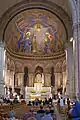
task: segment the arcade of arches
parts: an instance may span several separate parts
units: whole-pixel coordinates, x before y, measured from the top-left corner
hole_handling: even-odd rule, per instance
[[[5,9],[5,13],[2,16],[0,12],[1,17],[0,22],[0,95],[5,95],[5,96],[11,93],[13,93],[22,94],[27,100],[31,99],[35,99],[37,97],[41,99],[47,98],[53,96],[53,94],[57,94],[59,91],[63,94],[67,95],[71,97],[75,96],[80,97],[80,66],[79,62],[80,54],[80,44],[78,44],[80,39],[80,35],[79,31],[80,27],[80,16],[78,12],[80,11],[79,8],[80,2],[77,0],[77,2],[74,0],[71,2],[68,0],[45,0],[45,2],[41,0],[38,1],[34,0],[34,2],[30,1],[26,1],[22,0],[17,3],[14,1],[16,3],[12,3],[12,7],[8,6],[7,7],[7,12]],[[74,6],[76,5],[77,7]]]

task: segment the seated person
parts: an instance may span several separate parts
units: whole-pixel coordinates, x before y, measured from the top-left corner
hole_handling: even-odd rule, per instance
[[[32,106],[31,101],[29,101],[28,105],[27,103],[28,106]]]
[[[14,113],[13,109],[14,108],[10,109],[9,116],[9,120],[15,120],[15,111]]]
[[[35,112],[34,111],[34,109],[32,108],[28,111],[31,113]]]
[[[50,114],[49,111],[46,111],[46,114],[40,119],[43,120],[53,120],[53,119]]]
[[[43,111],[43,106],[40,106],[40,109],[36,112],[39,113],[45,113],[44,109]]]
[[[16,95],[13,101],[14,104],[20,103],[19,102],[17,98],[17,95]]]
[[[49,112],[50,114],[49,108],[46,108],[45,113]]]
[[[49,107],[49,111],[52,116],[54,114],[54,110],[50,105]]]

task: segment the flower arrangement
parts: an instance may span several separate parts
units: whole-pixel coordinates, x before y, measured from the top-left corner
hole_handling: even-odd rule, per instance
[[[36,93],[36,91],[34,90],[29,91],[32,93]]]
[[[41,93],[46,93],[47,91],[46,90],[42,90]]]

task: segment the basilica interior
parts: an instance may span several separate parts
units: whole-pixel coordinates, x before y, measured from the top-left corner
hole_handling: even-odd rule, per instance
[[[80,118],[80,0],[6,0],[2,0],[0,3],[0,120],[13,120],[11,119],[20,120],[43,120],[50,117],[55,120],[69,120],[69,118]],[[41,110],[41,114],[39,114]]]
[[[53,13],[47,10],[43,9],[39,9],[35,8],[36,9],[31,9],[22,11],[15,16],[14,17],[8,24],[4,32],[5,48],[5,68],[4,72],[5,90],[5,95],[9,92],[17,92],[17,94],[22,94],[26,97],[27,95],[27,99],[33,99],[37,97],[41,99],[52,96],[52,90],[54,90],[54,94],[58,94],[57,93],[60,88],[64,94],[66,87],[66,61],[65,44],[67,40],[67,36],[65,27],[64,25],[58,17]]]

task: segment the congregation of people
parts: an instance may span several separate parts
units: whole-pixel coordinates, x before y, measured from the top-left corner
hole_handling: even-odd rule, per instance
[[[37,97],[35,100],[31,101],[28,101],[30,102],[26,105],[30,106],[34,106],[43,105],[43,106],[48,105],[52,105],[53,101],[52,103],[52,98],[50,97],[49,99],[45,98],[44,100],[39,100]]]
[[[61,95],[59,96],[54,96],[54,98],[51,98],[51,97],[47,99],[46,97],[44,100],[41,100],[37,98],[35,100],[31,101],[30,100],[27,104],[24,105],[31,107],[30,108],[30,110],[26,113],[25,114],[23,117],[23,120],[27,120],[27,116],[29,116],[29,114],[36,118],[36,120],[56,120],[56,118],[55,107],[56,107],[59,113],[62,114],[66,114],[68,117],[69,118],[65,120],[80,120],[80,104],[79,99],[78,101],[75,97],[72,101],[71,99]],[[18,99],[17,95],[16,94],[13,100],[13,101],[8,97],[5,98],[3,97],[0,98],[0,102],[1,106],[3,104],[9,104],[11,105],[16,104],[20,102]],[[13,109],[14,108],[11,108],[8,116],[6,119],[2,119],[5,120],[19,120],[15,118],[15,113]],[[35,107],[38,108],[36,112],[34,108],[35,108]],[[24,101],[26,102],[27,101],[23,100]]]
[[[54,107],[50,105],[48,107],[44,108],[44,106],[40,105],[40,108],[35,113],[34,108],[30,109],[29,113],[27,113],[24,115],[23,120],[27,120],[27,118],[28,116],[31,117],[31,116],[36,118],[36,120],[54,120],[54,117],[56,117],[54,116]],[[30,116],[29,116],[30,115]]]

